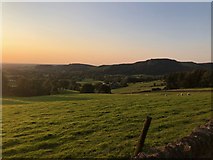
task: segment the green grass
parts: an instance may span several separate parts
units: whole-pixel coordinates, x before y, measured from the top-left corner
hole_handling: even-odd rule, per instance
[[[213,88],[190,88],[186,89],[174,89],[170,91],[181,91],[179,92],[184,91],[212,91],[213,89]]]
[[[78,94],[79,92],[80,91],[72,90],[63,90],[59,92],[61,93],[59,94]]]
[[[129,83],[127,87],[126,87],[115,89],[112,90],[112,93],[117,93],[121,94],[130,93],[135,93],[150,90],[153,88],[159,88],[163,89],[165,86],[162,85],[163,82],[160,80],[155,80],[157,81],[145,82],[133,83]],[[153,85],[155,84],[156,86]]]
[[[148,151],[151,146],[161,146],[187,135],[197,126],[204,123],[210,117],[211,103],[211,92],[199,92],[193,93],[189,96],[177,96],[177,93],[168,93],[168,97],[161,92],[156,93],[142,94],[113,94],[109,95],[101,94],[69,94],[48,96],[21,98],[3,98],[3,158],[55,158],[94,157],[98,158],[115,157],[129,157],[133,155],[145,119],[148,114],[153,118],[147,137],[145,144],[145,151]]]

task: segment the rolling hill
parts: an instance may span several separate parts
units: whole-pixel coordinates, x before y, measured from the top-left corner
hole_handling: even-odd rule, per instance
[[[150,60],[135,62],[136,63],[121,64],[105,65],[97,66],[86,64],[79,64],[79,63],[64,65],[35,65],[34,68],[36,71],[45,72],[62,72],[67,73],[65,72],[74,73],[100,74],[109,75],[118,75],[116,74],[125,75],[133,75],[137,74],[154,75],[165,75],[173,72],[177,72],[190,71],[197,69],[210,69],[213,67],[213,63],[204,63],[186,62],[182,62],[171,59],[148,59]],[[4,64],[3,67],[4,69]]]

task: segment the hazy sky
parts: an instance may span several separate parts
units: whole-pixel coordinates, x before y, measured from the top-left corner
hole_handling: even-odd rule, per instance
[[[3,3],[3,62],[15,63],[87,63],[96,65],[128,62],[132,62],[154,58],[170,58],[184,61],[207,62],[211,61],[211,3],[192,3],[146,3],[142,2],[136,3],[76,3],[72,2],[62,3],[53,3],[49,2],[43,3],[28,3],[20,2],[18,3]]]

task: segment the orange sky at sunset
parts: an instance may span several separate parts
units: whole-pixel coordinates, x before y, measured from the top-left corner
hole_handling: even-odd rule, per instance
[[[3,3],[3,63],[55,64],[84,63],[97,65],[119,63],[134,62],[154,58],[170,58],[185,61],[206,62],[211,61],[211,52],[210,19],[211,7],[210,3],[201,4],[179,3],[166,4],[164,3]]]

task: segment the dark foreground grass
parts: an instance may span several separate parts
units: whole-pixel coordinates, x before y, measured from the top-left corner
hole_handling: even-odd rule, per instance
[[[110,95],[84,94],[71,94],[26,98],[3,98],[3,158],[62,158],[85,157],[95,157],[99,158],[108,157],[129,157],[133,155],[144,121],[147,115],[153,116],[153,120],[146,140],[146,151],[153,146],[160,146],[185,136],[191,132],[193,128],[204,123],[210,116],[211,96],[210,92],[193,93],[189,96],[177,96],[177,93],[168,93],[166,97],[163,92],[146,94],[124,95],[114,94]]]

